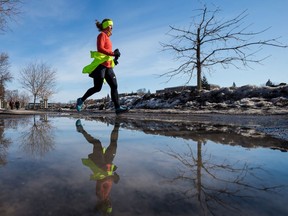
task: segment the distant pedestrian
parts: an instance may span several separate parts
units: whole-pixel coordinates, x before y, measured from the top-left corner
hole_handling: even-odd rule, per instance
[[[16,101],[15,104],[16,109],[18,110],[20,107],[20,102],[18,101]]]
[[[12,99],[9,103],[9,105],[12,111],[14,108],[14,101]]]
[[[118,59],[121,55],[119,49],[112,50],[112,43],[109,37],[112,35],[113,21],[110,19],[104,19],[102,22],[96,21],[96,26],[100,32],[97,38],[97,51],[91,51],[91,57],[94,58],[92,63],[83,68],[83,73],[87,73],[93,78],[94,86],[86,91],[86,92],[82,97],[77,99],[76,107],[77,111],[81,111],[84,102],[87,98],[100,91],[101,91],[104,80],[105,79],[110,87],[111,91],[111,97],[114,104],[116,115],[128,111],[127,107],[120,106],[117,86],[117,82],[115,74],[113,70],[113,67],[118,64]]]

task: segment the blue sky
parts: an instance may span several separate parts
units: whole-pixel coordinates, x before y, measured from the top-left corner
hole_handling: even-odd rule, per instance
[[[159,78],[158,76],[177,66],[171,53],[161,52],[160,42],[171,40],[166,34],[169,30],[169,25],[180,27],[187,27],[192,22],[191,18],[195,13],[195,9],[202,8],[203,2],[210,8],[218,7],[222,10],[219,18],[227,19],[232,18],[247,9],[249,15],[245,20],[245,24],[252,24],[251,30],[255,31],[270,27],[272,27],[261,36],[265,38],[273,38],[281,36],[280,40],[288,45],[288,30],[287,26],[288,16],[288,1],[284,0],[236,0],[209,0],[203,1],[197,0],[147,0],[143,1],[133,0],[112,0],[108,1],[90,0],[23,0],[22,13],[15,22],[10,23],[11,30],[0,36],[0,52],[7,52],[10,58],[11,71],[15,79],[6,86],[11,90],[18,89],[23,92],[18,83],[19,70],[29,62],[41,61],[50,65],[57,70],[57,83],[58,93],[51,98],[50,102],[67,102],[76,99],[84,94],[88,88],[92,87],[93,83],[92,79],[81,73],[83,67],[91,62],[90,50],[96,50],[96,39],[98,32],[94,23],[95,19],[101,20],[105,18],[110,18],[114,20],[113,34],[111,38],[113,45],[113,49],[119,48],[121,55],[119,63],[115,68],[118,84],[119,93],[136,91],[141,88],[154,92],[158,89],[181,85],[186,82],[185,78],[179,77],[173,79],[167,83],[167,78]],[[209,82],[225,87],[231,86],[234,81],[237,86],[248,85],[263,85],[269,78],[274,83],[288,82],[287,69],[288,63],[287,59],[288,49],[282,49],[270,47],[264,48],[259,55],[263,56],[272,55],[260,65],[251,65],[252,69],[238,70],[234,68],[225,69],[218,67],[209,72],[203,71]],[[92,96],[91,99],[99,99],[108,94],[110,90],[108,85],[104,85],[101,92]],[[196,76],[191,80],[190,85],[196,85]]]

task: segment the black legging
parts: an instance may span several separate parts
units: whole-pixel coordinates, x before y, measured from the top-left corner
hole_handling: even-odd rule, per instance
[[[86,92],[81,99],[82,99],[83,102],[89,97],[94,94],[98,92],[102,89],[104,79],[104,77],[110,87],[111,91],[111,98],[113,102],[116,109],[120,107],[119,102],[118,91],[117,86],[117,82],[115,74],[112,68],[108,68],[102,65],[99,65],[89,76],[93,78],[94,86],[86,91]]]

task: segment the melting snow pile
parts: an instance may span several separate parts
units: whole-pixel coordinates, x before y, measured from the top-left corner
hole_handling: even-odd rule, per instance
[[[273,87],[259,87],[248,85],[236,88],[221,88],[208,91],[207,89],[200,92],[197,91],[185,90],[181,92],[167,92],[159,94],[146,94],[142,96],[136,95],[130,95],[120,98],[120,103],[128,106],[134,109],[172,109],[189,110],[199,112],[221,112],[225,113],[229,112],[234,113],[240,112],[243,113],[277,113],[279,114],[288,113],[288,85]],[[111,101],[105,105],[106,109],[112,107]]]

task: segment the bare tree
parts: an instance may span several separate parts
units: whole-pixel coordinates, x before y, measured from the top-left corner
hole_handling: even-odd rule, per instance
[[[170,30],[168,34],[173,39],[168,43],[161,43],[164,51],[172,51],[175,55],[177,61],[181,61],[180,66],[161,75],[162,76],[168,76],[169,80],[178,75],[188,75],[189,79],[185,82],[188,84],[193,76],[193,72],[197,71],[197,84],[198,90],[202,89],[201,79],[203,67],[204,68],[210,69],[217,65],[222,65],[225,69],[231,66],[233,66],[240,70],[241,66],[249,67],[250,63],[259,63],[268,57],[258,58],[254,55],[261,51],[263,46],[269,46],[287,48],[287,45],[280,44],[279,38],[265,39],[263,40],[256,38],[260,35],[268,30],[269,28],[259,31],[254,32],[248,30],[251,25],[244,25],[244,19],[248,16],[247,11],[244,11],[234,18],[229,20],[217,20],[216,18],[220,10],[209,11],[205,5],[202,10],[200,8],[200,14],[192,17],[192,22],[188,29],[170,26]]]
[[[5,95],[5,84],[8,82],[12,81],[13,77],[9,70],[9,57],[7,53],[1,53],[0,56],[0,99],[3,100]]]
[[[21,2],[20,0],[0,0],[0,33],[3,32],[5,32],[8,27],[8,21],[13,19],[15,16],[19,15],[20,11],[19,6]]]
[[[21,2],[20,0],[0,0],[0,34],[4,32],[8,29],[8,24],[9,20],[12,20],[15,16],[19,15],[20,11],[19,6]],[[0,53],[0,99],[3,100],[5,95],[5,83],[11,81],[13,77],[9,71],[9,60],[8,62],[9,57],[8,54],[4,53]]]
[[[20,105],[20,108],[25,106],[25,105],[29,103],[30,98],[26,91],[21,92],[18,90],[7,90],[5,93],[5,97],[6,101],[15,101],[13,102],[19,101]]]
[[[5,97],[6,101],[16,101],[18,100],[18,96],[19,94],[18,90],[7,90],[5,93]]]
[[[30,99],[29,95],[25,92],[23,91],[22,93],[21,91],[19,95],[20,107],[23,107],[28,104]]]
[[[56,86],[56,70],[52,69],[52,67],[44,63],[40,63],[34,62],[36,63],[31,63],[27,65],[27,66],[20,70],[20,77],[19,81],[23,88],[30,92],[33,95],[34,101],[33,100],[34,105],[34,109],[37,98],[48,97],[54,94],[56,90],[55,88]]]

